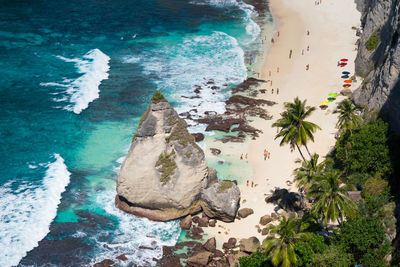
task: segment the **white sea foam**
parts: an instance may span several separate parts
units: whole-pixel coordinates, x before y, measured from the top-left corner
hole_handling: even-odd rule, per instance
[[[5,267],[17,265],[27,252],[37,246],[39,241],[45,237],[49,231],[50,225],[57,213],[57,208],[61,199],[61,195],[64,191],[70,180],[70,173],[67,168],[62,157],[54,153],[55,161],[47,164],[47,168],[44,179],[40,185],[26,184],[18,185],[16,190],[11,181],[0,188],[0,266]]]
[[[64,88],[67,88],[65,92],[67,93],[70,104],[65,107],[64,108],[78,114],[88,107],[89,103],[99,98],[99,86],[103,80],[108,79],[109,63],[110,58],[108,56],[98,49],[92,49],[81,58],[73,58],[71,59],[60,56],[56,56],[65,62],[74,63],[78,73],[82,74],[79,78],[71,80],[72,79],[64,79],[62,83],[49,82],[39,84],[43,86],[52,86]],[[63,99],[57,101],[65,101]]]
[[[140,62],[140,58],[139,57],[131,56],[126,56],[122,58],[122,62],[125,63],[136,63]]]
[[[175,245],[179,237],[181,230],[177,221],[163,222],[157,222],[151,221],[145,218],[140,218],[130,214],[121,211],[114,206],[114,199],[115,192],[111,190],[98,195],[96,202],[100,204],[105,210],[109,214],[116,217],[118,222],[118,227],[111,237],[110,241],[109,231],[99,231],[98,235],[94,237],[94,242],[97,246],[95,257],[92,261],[92,263],[98,262],[107,258],[115,258],[115,255],[124,254],[128,257],[129,262],[133,262],[139,266],[152,266],[156,264],[151,258],[160,258],[162,255],[162,247]],[[155,250],[140,249],[139,246],[150,247]],[[106,239],[108,241],[102,241]]]

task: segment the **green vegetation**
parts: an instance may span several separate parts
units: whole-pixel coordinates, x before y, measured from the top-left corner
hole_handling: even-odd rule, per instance
[[[345,99],[339,103],[337,107],[333,113],[336,113],[340,115],[338,115],[338,119],[337,126],[341,132],[343,132],[350,131],[350,135],[352,134],[352,130],[353,130],[360,126],[362,122],[362,118],[356,113],[361,111],[361,107],[358,105],[354,105],[351,100],[347,99]]]
[[[375,50],[380,42],[380,38],[379,33],[380,35],[380,29],[376,29],[371,35],[369,39],[366,42],[366,47],[368,51],[372,51]]]
[[[176,168],[176,164],[174,160],[175,156],[175,152],[173,149],[172,152],[169,154],[165,152],[162,152],[159,157],[159,158],[156,163],[156,167],[161,174],[160,181],[162,183],[165,185],[170,179]]]
[[[344,169],[348,172],[356,173],[355,172],[371,174],[378,172],[387,177],[392,173],[392,169],[388,143],[389,141],[388,130],[389,132],[388,124],[379,119],[376,122],[364,125],[355,131],[351,136],[348,134],[343,134],[336,143],[335,148],[334,157],[339,167]]]
[[[293,150],[296,146],[303,160],[305,159],[300,149],[301,146],[304,146],[311,158],[311,155],[308,149],[307,144],[308,140],[314,141],[313,133],[321,127],[311,122],[305,121],[305,120],[315,109],[315,107],[306,107],[306,100],[300,101],[298,97],[296,97],[293,103],[285,103],[285,111],[281,114],[281,118],[276,121],[272,126],[280,128],[280,132],[276,135],[275,139],[282,137],[280,144],[282,146],[285,144],[289,144]]]
[[[217,190],[218,193],[224,192],[226,190],[232,187],[233,185],[234,184],[230,181],[225,181],[221,182],[221,183],[218,189]]]
[[[157,91],[153,94],[153,95],[151,99],[151,101],[152,103],[167,102],[167,101],[164,96],[163,96],[161,92]]]
[[[185,121],[181,119],[177,119],[174,123],[173,129],[170,134],[166,139],[167,142],[176,141],[184,148],[188,146],[190,144],[195,148],[202,152],[201,148],[196,144],[195,139],[187,130],[187,126]]]
[[[399,165],[400,159],[399,138],[389,133],[388,124],[370,115],[364,120],[358,115],[361,110],[348,100],[340,102],[335,112],[339,114],[337,124],[341,134],[336,143],[333,151],[320,163],[318,154],[310,155],[310,160],[305,160],[301,153],[303,159],[295,162],[301,165],[293,171],[297,186],[306,192],[306,197],[311,206],[310,213],[305,213],[301,219],[282,217],[278,225],[268,225],[268,235],[263,242],[262,249],[248,257],[239,258],[241,266],[353,266],[386,266],[400,264],[400,253],[392,248],[387,236],[393,236],[396,232],[395,204],[391,192],[397,193],[399,190],[391,190],[390,186],[396,186],[395,174],[399,171],[395,167]],[[277,137],[282,137],[281,144],[288,144],[299,149],[310,140],[313,130],[302,129],[306,112],[305,104],[296,98],[294,103],[286,104],[286,110],[274,125],[282,128]],[[348,197],[348,191],[354,191],[356,186],[362,188],[361,199],[356,203]],[[322,223],[327,228],[322,231],[318,226]],[[392,252],[392,263],[387,261]],[[316,126],[309,126],[315,130],[320,127]]]

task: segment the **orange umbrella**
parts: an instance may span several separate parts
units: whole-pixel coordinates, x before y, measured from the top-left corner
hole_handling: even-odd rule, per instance
[[[348,88],[352,85],[348,84],[343,85],[344,88]]]
[[[349,84],[353,82],[350,80],[345,80],[344,83],[345,83]]]

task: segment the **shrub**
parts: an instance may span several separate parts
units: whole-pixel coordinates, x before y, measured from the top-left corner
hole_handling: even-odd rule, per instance
[[[335,146],[335,151],[334,155],[336,160],[348,170],[352,172],[368,173],[373,175],[377,172],[381,173],[385,178],[393,172],[392,168],[389,148],[388,143],[389,140],[388,135],[388,124],[379,119],[376,122],[364,125],[357,131],[352,134],[354,135],[344,134],[339,138]]]
[[[176,164],[174,160],[175,156],[175,151],[173,150],[170,155],[169,153],[163,152],[159,155],[159,158],[156,163],[156,167],[161,174],[160,181],[161,183],[166,184],[170,179],[176,168]]]
[[[316,254],[315,257],[314,265],[312,266],[327,267],[337,267],[352,266],[351,263],[353,260],[353,258],[351,254],[345,252],[341,247],[337,246],[331,245],[322,253]]]
[[[257,267],[270,266],[267,262],[266,255],[259,250],[256,251],[249,256],[239,258],[239,262],[240,266],[247,267]]]
[[[368,51],[372,51],[376,49],[380,41],[380,36],[379,38],[380,30],[379,28],[372,33],[370,37],[366,42],[366,47]]]
[[[315,259],[315,255],[319,253],[323,253],[328,247],[324,242],[324,238],[318,234],[312,233],[310,235],[307,239],[299,241],[295,243],[295,250],[297,258],[297,265],[300,266],[314,266]]]
[[[157,91],[153,94],[153,95],[151,99],[152,102],[154,103],[158,103],[163,101],[165,102],[167,101],[164,96],[163,96],[161,92]]]
[[[345,252],[353,255],[353,264],[361,264],[364,266],[387,266],[386,256],[390,254],[391,250],[389,241],[386,239],[384,229],[379,219],[374,217],[368,217],[360,213],[355,219],[344,222],[342,226],[335,232],[334,240],[334,244],[342,248]]]
[[[363,193],[367,193],[371,195],[379,195],[383,193],[388,187],[388,182],[382,178],[380,173],[377,173],[375,176],[371,177],[364,183],[363,188]]]

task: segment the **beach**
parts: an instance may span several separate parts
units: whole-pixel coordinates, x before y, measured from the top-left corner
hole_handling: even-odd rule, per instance
[[[324,0],[320,3],[312,0],[293,1],[285,0],[270,0],[270,7],[274,18],[275,30],[272,40],[264,40],[264,53],[258,64],[260,79],[273,81],[261,85],[259,89],[266,89],[266,93],[257,95],[260,98],[274,101],[278,104],[271,107],[265,107],[273,118],[269,120],[258,119],[253,121],[252,125],[262,131],[259,137],[235,148],[235,144],[219,144],[217,148],[240,157],[244,145],[247,145],[248,161],[253,173],[252,177],[248,177],[249,185],[242,181],[239,185],[241,192],[241,208],[252,208],[254,213],[243,219],[230,223],[218,222],[215,228],[206,228],[205,233],[209,236],[215,236],[217,240],[217,247],[221,248],[222,244],[232,237],[239,239],[254,236],[261,241],[265,238],[257,229],[260,217],[273,213],[278,206],[265,203],[265,197],[276,188],[286,188],[290,191],[297,191],[295,185],[287,182],[293,182],[293,170],[298,166],[294,161],[301,157],[297,149],[292,152],[288,145],[280,146],[280,140],[275,138],[278,130],[271,126],[280,116],[284,109],[284,102],[292,102],[297,95],[302,100],[307,100],[307,106],[313,106],[317,108],[308,119],[322,128],[314,134],[315,142],[310,142],[308,146],[311,153],[318,153],[321,160],[332,148],[335,142],[337,116],[333,112],[337,103],[346,97],[338,96],[336,100],[328,105],[327,110],[321,110],[319,106],[321,101],[327,100],[329,93],[339,93],[343,88],[342,71],[349,71],[351,77],[354,73],[354,60],[356,56],[356,32],[352,27],[360,27],[360,14],[356,9],[356,4],[345,0]],[[348,58],[348,65],[342,68],[337,65],[338,61],[343,58]],[[270,157],[264,160],[264,149],[270,153]],[[350,89],[356,89],[360,81],[353,83]],[[303,154],[307,160],[309,156],[303,146]]]

